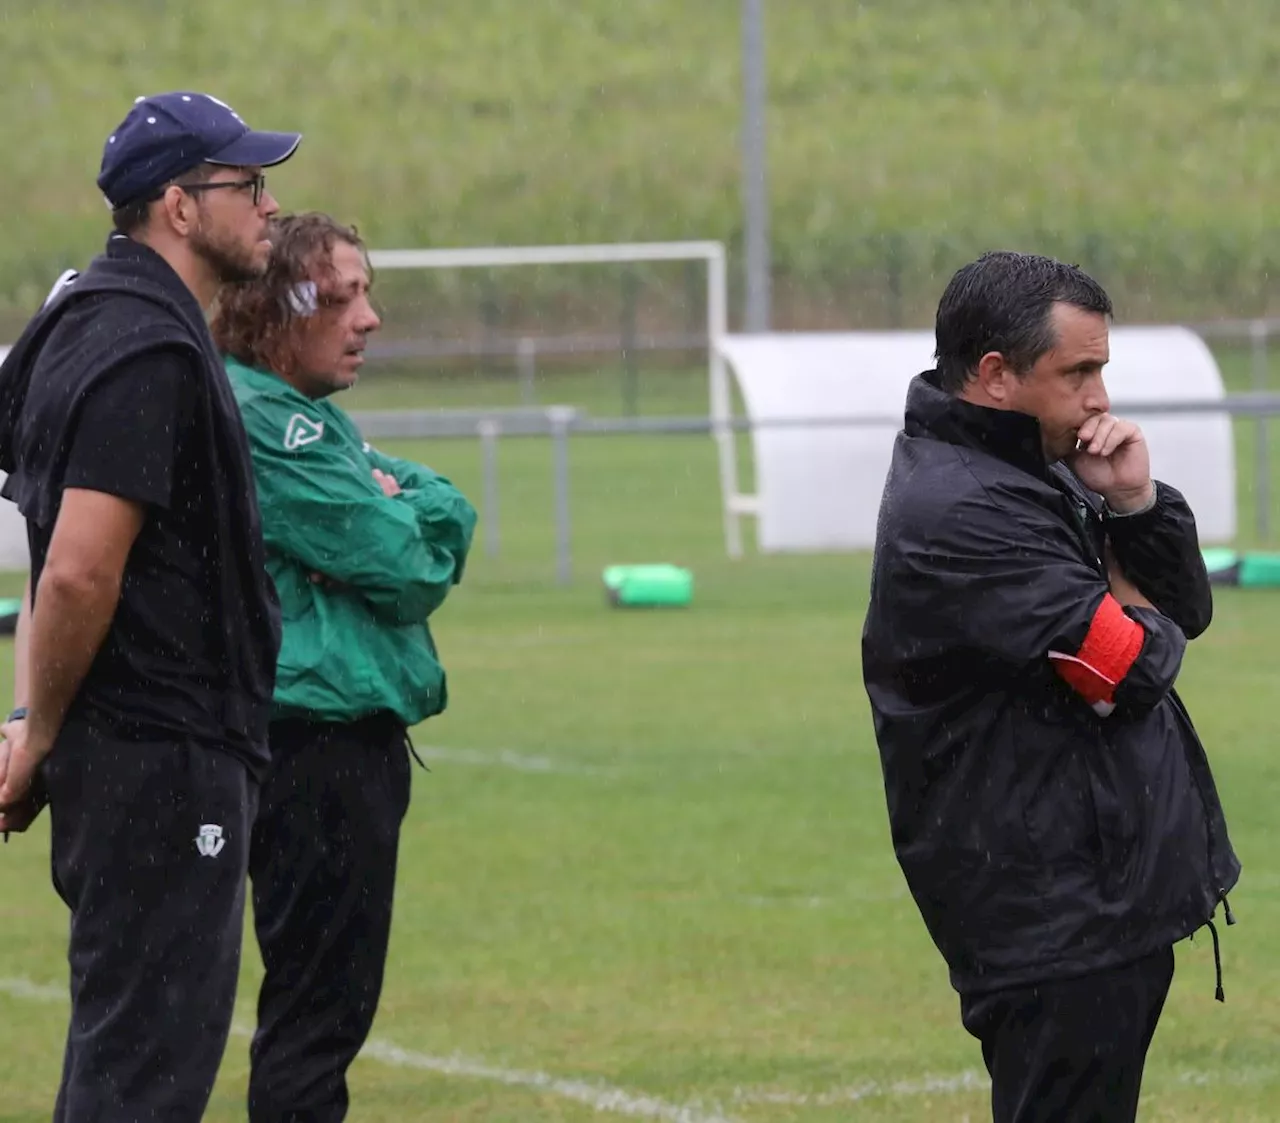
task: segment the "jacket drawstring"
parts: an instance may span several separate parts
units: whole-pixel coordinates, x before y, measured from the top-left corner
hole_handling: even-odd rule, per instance
[[[1207,924],[1212,937],[1216,977],[1215,999],[1220,1002],[1225,1002],[1225,997],[1223,985],[1223,978],[1218,934],[1214,924],[1211,919]]]
[[[431,771],[421,756],[420,756],[415,747],[408,729],[404,731],[404,743],[409,752],[417,763],[426,771]]]

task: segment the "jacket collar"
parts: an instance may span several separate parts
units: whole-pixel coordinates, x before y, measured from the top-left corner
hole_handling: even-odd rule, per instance
[[[289,385],[267,368],[254,366],[244,362],[229,353],[225,353],[223,357],[224,365],[229,373],[247,381],[275,387],[278,383],[287,391],[292,389]]]
[[[913,378],[908,389],[905,418],[905,430],[908,436],[926,436],[952,444],[981,450],[1017,468],[1041,478],[1047,478],[1049,465],[1045,459],[1039,422],[1029,415],[1009,410],[1001,410],[975,405],[941,389],[937,370],[929,370]]]
[[[261,392],[268,392],[300,405],[317,408],[328,399],[311,399],[287,382],[279,375],[269,368],[250,365],[228,353],[223,356],[225,368],[231,377]]]
[[[181,314],[199,337],[208,334],[197,326],[207,324],[207,318],[195,295],[165,258],[150,247],[125,235],[113,234],[107,240],[103,253],[91,263],[85,275],[96,271],[114,277],[118,287],[142,290],[150,286],[153,294],[163,294],[171,303],[172,310]]]

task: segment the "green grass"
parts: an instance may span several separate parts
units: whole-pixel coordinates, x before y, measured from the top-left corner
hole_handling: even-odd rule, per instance
[[[527,401],[515,374],[464,370],[448,373],[415,369],[398,365],[365,377],[342,400],[343,407],[350,410],[410,409],[512,409],[525,406],[569,405],[596,417],[626,417],[628,401],[621,364],[574,370],[560,369],[540,373],[533,383],[533,400]],[[652,365],[636,371],[635,416],[708,416],[710,407],[706,364],[674,368]],[[741,412],[741,397],[734,382],[735,403]]]
[[[418,730],[419,743],[448,749],[414,777],[385,994],[373,1036],[420,1055],[467,1058],[496,1068],[593,1081],[753,1123],[850,1119],[878,1123],[989,1118],[980,1090],[880,1096],[823,1106],[812,1097],[864,1084],[954,1077],[982,1069],[977,1046],[958,1025],[957,1003],[893,861],[857,651],[868,575],[865,556],[723,558],[711,441],[706,438],[575,438],[572,448],[576,583],[554,585],[549,451],[541,440],[502,444],[503,545],[495,560],[478,544],[468,579],[438,616],[435,629],[451,674],[452,709]],[[1280,596],[1231,590],[1219,593],[1214,628],[1191,648],[1180,683],[1212,756],[1245,876],[1232,901],[1241,923],[1224,935],[1227,1005],[1215,1004],[1209,940],[1178,947],[1179,973],[1149,1063],[1143,1118],[1150,1123],[1260,1123],[1274,1119],[1280,1079],[1275,1061],[1280,985],[1273,935],[1280,920],[1280,862],[1274,846],[1274,807],[1280,787],[1271,696]],[[581,1123],[611,1117],[552,1091],[390,1065],[368,1056],[353,1067],[354,1123],[430,1119]],[[57,987],[64,985],[66,916],[47,881],[47,822],[0,850],[1,976]],[[59,1070],[66,1007],[0,990],[0,1121],[47,1119]],[[616,560],[672,560],[694,567],[696,602],[687,612],[627,612],[605,607],[598,569]],[[480,466],[473,441],[386,445],[434,464],[478,495]],[[232,1038],[208,1120],[242,1120],[247,1041]],[[238,1017],[248,1025],[260,966],[248,939]],[[502,765],[505,753],[551,765],[532,772]],[[0,644],[0,681],[7,680],[10,648]],[[770,1093],[812,1102],[758,1102]]]
[[[741,241],[739,0],[543,3],[518,0],[228,1],[208,6],[152,0],[12,0],[0,9],[0,141],[6,154],[7,203],[0,221],[0,291],[26,310],[64,265],[82,262],[104,234],[104,210],[93,184],[104,139],[137,94],[182,86],[216,91],[260,127],[300,127],[308,137],[296,160],[271,175],[285,206],[326,208],[359,223],[377,246],[433,246],[689,238]],[[924,323],[946,275],[976,250],[998,242],[1071,255],[1095,269],[1134,314],[1174,317],[1259,312],[1276,298],[1277,63],[1280,31],[1267,1],[1034,4],[998,0],[978,6],[935,0],[798,0],[767,6],[771,200],[780,323]]]

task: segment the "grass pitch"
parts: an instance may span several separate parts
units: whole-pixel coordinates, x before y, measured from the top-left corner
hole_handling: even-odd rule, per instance
[[[416,731],[433,770],[415,771],[385,991],[371,1046],[352,1069],[353,1121],[596,1121],[616,1116],[696,1123],[829,1120],[977,1122],[988,1117],[979,1048],[959,1027],[957,1003],[893,861],[857,652],[868,575],[865,557],[723,557],[712,444],[708,438],[574,438],[574,586],[554,585],[549,449],[537,439],[502,445],[503,538],[497,559],[478,542],[469,576],[434,622],[451,679],[452,708]],[[1223,934],[1227,1005],[1214,1003],[1210,941],[1180,945],[1174,989],[1150,1058],[1142,1114],[1147,1123],[1264,1123],[1280,1101],[1280,968],[1273,941],[1280,919],[1280,862],[1274,848],[1274,809],[1280,789],[1272,699],[1280,595],[1229,590],[1218,594],[1215,626],[1190,648],[1180,684],[1214,762],[1245,876],[1231,901],[1241,923]],[[65,913],[48,883],[47,820],[0,850],[0,1089],[0,1122],[28,1123],[49,1118],[65,1032]],[[686,611],[627,612],[606,608],[598,571],[611,561],[688,563],[697,574],[696,602]],[[386,445],[437,466],[478,496],[479,458],[472,442]],[[208,1120],[243,1120],[248,1041],[232,1037]],[[248,935],[238,1019],[250,1026],[260,965]],[[373,405],[381,392],[372,379],[348,404]],[[0,645],[0,681],[7,679],[10,647]]]

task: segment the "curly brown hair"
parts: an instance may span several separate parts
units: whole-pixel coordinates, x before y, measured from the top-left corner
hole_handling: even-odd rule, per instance
[[[272,248],[266,272],[253,280],[223,286],[210,326],[218,350],[249,366],[268,369],[284,375],[291,364],[292,343],[306,316],[295,307],[300,283],[313,282],[323,303],[335,243],[345,242],[359,249],[372,279],[367,250],[355,227],[342,224],[321,211],[281,215],[272,218],[270,237]]]

